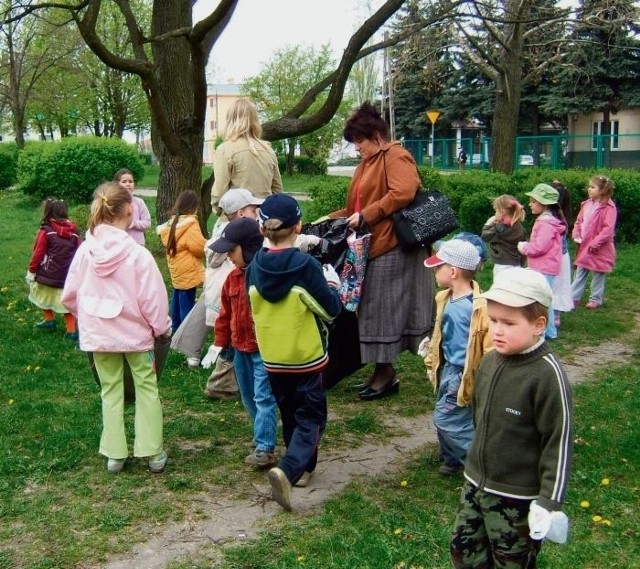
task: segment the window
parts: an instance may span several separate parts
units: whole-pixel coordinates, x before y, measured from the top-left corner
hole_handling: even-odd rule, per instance
[[[602,140],[599,144],[599,138],[602,134],[603,130],[603,121],[594,121],[592,124],[592,150],[596,150],[603,147],[607,144],[605,140]],[[612,120],[610,123],[610,133],[607,137],[609,140],[609,146],[611,150],[615,150],[619,148],[619,120]]]
[[[213,108],[215,106],[215,102],[213,98],[209,98],[209,107]]]
[[[210,130],[213,131],[216,129],[216,122],[215,120],[211,120],[210,123]]]

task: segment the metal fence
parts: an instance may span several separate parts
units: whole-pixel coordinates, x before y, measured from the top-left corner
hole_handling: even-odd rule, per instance
[[[514,161],[516,169],[535,167],[554,169],[581,168],[640,168],[640,133],[633,134],[585,135],[570,136],[565,134],[532,136],[521,136],[516,138]],[[434,143],[427,139],[404,140],[404,146],[412,153],[418,164],[428,165],[441,170],[449,170],[460,169],[457,159],[460,147],[464,150],[468,158],[465,168],[478,169],[490,168],[491,139],[487,137],[435,139]]]

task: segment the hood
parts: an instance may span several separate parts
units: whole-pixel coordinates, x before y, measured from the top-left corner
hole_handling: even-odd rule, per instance
[[[188,228],[194,223],[198,223],[198,218],[194,215],[191,214],[187,215],[179,215],[175,235],[177,241],[181,237]],[[174,217],[172,216],[168,221],[158,226],[156,231],[165,245],[165,247]]]
[[[547,223],[557,228],[561,235],[562,234],[566,233],[567,227],[565,223],[557,218],[553,214],[546,212],[539,216],[537,221]]]
[[[310,265],[314,260],[310,255],[301,255],[298,248],[290,248],[274,252],[264,248],[257,252],[248,269],[252,274],[251,281],[264,299],[272,303],[283,299],[289,292],[293,286],[301,281]]]
[[[67,219],[59,220],[50,219],[47,224],[61,237],[67,239],[74,237],[78,237],[78,232],[77,227],[75,223]]]
[[[91,231],[87,231],[85,245],[88,251],[88,256],[91,269],[97,276],[102,277],[110,275],[119,267],[121,263],[129,254],[133,248],[138,246],[136,242],[131,238],[127,232],[113,226],[105,224],[102,224],[95,227],[92,235]]]

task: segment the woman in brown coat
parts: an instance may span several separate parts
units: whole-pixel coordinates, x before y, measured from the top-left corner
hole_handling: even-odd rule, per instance
[[[351,228],[368,228],[372,236],[363,290],[358,313],[362,363],[375,363],[374,370],[368,381],[361,385],[360,399],[374,400],[399,391],[399,383],[394,365],[398,355],[406,349],[416,353],[420,342],[431,331],[434,312],[434,289],[432,271],[423,266],[425,252],[420,249],[409,252],[401,251],[394,233],[391,214],[411,203],[421,184],[414,159],[397,141],[389,141],[388,126],[375,108],[367,101],[348,120],[344,129],[344,138],[354,144],[362,159],[355,172],[348,191],[346,207],[330,214],[331,217],[347,217]]]

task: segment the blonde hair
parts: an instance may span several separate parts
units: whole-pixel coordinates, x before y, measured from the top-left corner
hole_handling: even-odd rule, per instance
[[[262,133],[262,129],[255,106],[249,99],[241,98],[234,102],[227,112],[226,119],[226,125],[224,135],[225,141],[234,141],[242,138],[246,139],[250,150],[254,155],[261,149],[270,147],[267,142],[260,140]]]
[[[511,219],[512,223],[521,222],[525,220],[525,211],[524,207],[513,195],[504,194],[499,196],[493,200],[492,205],[497,214],[506,214]]]
[[[264,220],[261,225],[261,233],[275,246],[279,245],[290,237],[295,231],[297,224],[293,226],[285,228],[281,228],[282,221],[275,218]]]
[[[112,225],[114,221],[127,215],[126,206],[132,202],[132,197],[130,193],[116,182],[106,182],[97,187],[93,195],[88,225],[89,229],[92,234],[96,226],[104,223]]]
[[[615,186],[614,182],[608,177],[603,175],[596,175],[591,178],[589,182],[597,187],[603,199],[608,199],[612,197]]]

